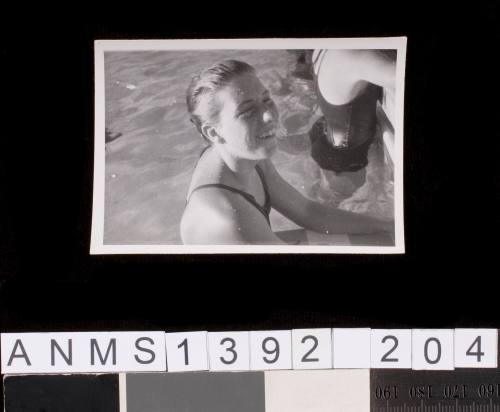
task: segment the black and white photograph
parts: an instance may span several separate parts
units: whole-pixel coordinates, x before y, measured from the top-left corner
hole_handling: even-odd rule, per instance
[[[0,400],[6,412],[159,411],[374,412],[411,409],[500,410],[498,278],[499,186],[496,77],[494,58],[498,43],[498,2],[466,5],[362,3],[306,4],[206,3],[181,9],[182,3],[114,5],[108,18],[103,7],[27,9],[6,19],[2,48],[4,118],[0,154],[1,208],[0,237],[0,338],[3,389]]]
[[[403,192],[403,122],[406,37],[393,38],[337,39],[303,39],[126,41],[121,40],[95,41],[95,165],[91,253],[404,253]]]

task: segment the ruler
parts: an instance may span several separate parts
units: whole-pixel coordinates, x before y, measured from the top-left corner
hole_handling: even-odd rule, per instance
[[[500,412],[500,369],[457,369],[453,371],[375,370],[371,370],[370,385],[370,405],[371,412]]]

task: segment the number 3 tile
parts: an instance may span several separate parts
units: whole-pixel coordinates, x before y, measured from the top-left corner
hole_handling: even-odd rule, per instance
[[[208,332],[208,339],[209,367],[211,371],[242,371],[250,369],[249,334],[246,330],[241,332]]]

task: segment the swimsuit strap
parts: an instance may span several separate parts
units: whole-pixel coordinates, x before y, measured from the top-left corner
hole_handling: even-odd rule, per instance
[[[199,159],[201,159],[201,158],[206,151],[213,146],[210,145],[208,145],[202,149],[199,155]]]
[[[194,192],[201,189],[214,188],[224,189],[237,194],[241,196],[250,203],[258,210],[263,214],[269,224],[270,224],[269,215],[269,210],[267,210],[267,200],[266,205],[262,206],[256,201],[254,197],[246,192],[240,190],[230,186],[222,184],[214,183],[212,184],[207,184],[201,185],[192,190],[190,195],[188,199],[188,202]]]
[[[198,186],[192,190],[187,199],[186,204],[188,203],[191,197],[194,192],[201,189],[212,188],[217,188],[227,190],[231,192],[235,193],[241,196],[250,203],[262,213],[270,226],[270,221],[269,216],[271,208],[271,201],[266,182],[264,178],[264,174],[261,168],[257,164],[255,168],[260,179],[264,190],[265,198],[265,202],[263,206],[258,203],[253,195],[225,184],[217,183],[205,184]]]
[[[264,208],[267,212],[267,214],[269,214],[271,209],[271,199],[269,194],[268,187],[266,182],[264,173],[258,164],[257,166],[256,164],[255,168],[260,179],[264,190],[265,196],[265,201]]]

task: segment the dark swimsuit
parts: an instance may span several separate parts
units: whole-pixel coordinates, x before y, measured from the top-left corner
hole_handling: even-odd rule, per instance
[[[310,132],[311,148],[311,155],[322,169],[331,170],[338,173],[346,171],[356,171],[366,166],[368,162],[367,156],[369,148],[375,136],[377,121],[376,112],[377,102],[382,96],[382,88],[369,82],[364,90],[349,103],[341,105],[334,105],[326,101],[318,88],[318,75],[315,81],[319,105],[324,115],[313,126]],[[346,135],[347,146],[335,146],[331,140],[331,129]],[[354,137],[363,143],[353,147],[348,144]],[[325,51],[321,50],[316,59],[315,64],[323,56]],[[321,67],[321,61],[318,72]]]
[[[271,201],[267,186],[262,169],[256,164],[255,168],[260,179],[261,180],[265,195],[265,202],[263,206],[259,204],[256,200],[254,196],[248,193],[227,185],[218,183],[209,184],[205,184],[195,187],[191,192],[186,202],[187,204],[189,200],[194,192],[201,189],[212,188],[217,188],[224,189],[237,194],[241,196],[261,212],[266,219],[270,227],[270,221]],[[204,148],[200,155],[200,159],[204,153],[210,146]]]

